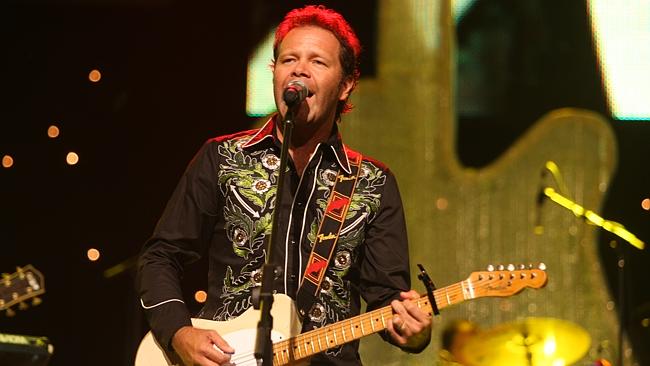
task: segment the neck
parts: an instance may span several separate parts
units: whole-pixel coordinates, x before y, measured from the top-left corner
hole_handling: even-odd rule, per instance
[[[289,153],[295,165],[299,175],[301,175],[311,156],[318,144],[327,140],[330,136],[335,122],[333,121],[327,123],[307,123],[294,124],[291,141],[289,147]],[[276,132],[280,141],[284,143],[282,132],[283,128],[280,115],[277,115]]]

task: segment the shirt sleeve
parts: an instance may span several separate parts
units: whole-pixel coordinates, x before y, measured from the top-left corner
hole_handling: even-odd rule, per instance
[[[389,305],[392,300],[400,298],[399,292],[410,290],[410,272],[408,242],[403,208],[401,198],[395,177],[390,171],[386,171],[386,180],[378,213],[370,223],[366,233],[363,256],[360,266],[360,292],[367,304],[368,311]],[[379,333],[385,341],[391,341],[384,331]]]
[[[218,205],[217,198],[217,163],[216,145],[208,140],[191,161],[174,191],[151,237],[143,246],[138,262],[138,270],[136,281],[141,304],[153,333],[160,345],[167,350],[171,350],[171,339],[178,329],[191,324],[189,311],[183,300],[181,281],[185,265],[198,260],[205,251],[211,239]]]

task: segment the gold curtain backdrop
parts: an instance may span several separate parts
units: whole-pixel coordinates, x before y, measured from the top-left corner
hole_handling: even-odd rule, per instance
[[[572,322],[586,330],[591,338],[591,346],[581,362],[603,357],[613,360],[617,353],[618,324],[614,302],[609,293],[600,261],[596,227],[587,224],[562,207],[546,200],[540,211],[545,229],[542,235],[535,234],[537,192],[542,184],[554,186],[550,173],[542,180],[541,173],[546,160],[557,162],[572,199],[598,212],[617,163],[617,149],[614,135],[603,117],[587,110],[567,109],[550,111],[495,161],[482,169],[468,169],[460,164],[455,152],[454,57],[453,23],[449,1],[407,0],[379,2],[377,73],[374,79],[363,79],[353,95],[354,111],[344,117],[341,126],[345,141],[352,147],[385,162],[396,174],[405,206],[411,253],[413,288],[425,291],[417,279],[416,263],[423,263],[438,288],[466,279],[471,272],[484,270],[488,264],[546,263],[549,281],[546,287],[538,290],[528,289],[517,295],[503,298],[484,298],[468,301],[444,310],[434,321],[432,345],[420,355],[409,355],[394,348],[380,347],[380,337],[367,337],[362,341],[361,350],[365,364],[400,365],[432,365],[438,362],[441,329],[452,319],[465,318],[475,321],[484,329],[529,317],[550,317]]]

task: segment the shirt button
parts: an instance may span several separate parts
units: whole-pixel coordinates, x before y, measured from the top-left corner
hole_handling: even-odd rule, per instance
[[[297,275],[293,274],[289,277],[293,280],[295,280],[296,276]]]
[[[300,207],[304,206],[303,205],[303,202],[299,201],[298,203],[297,201],[297,205]]]

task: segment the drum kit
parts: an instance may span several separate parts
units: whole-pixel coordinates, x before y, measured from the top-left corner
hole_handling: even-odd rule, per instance
[[[581,327],[569,321],[552,318],[525,318],[525,319],[502,324],[473,335],[460,350],[462,358],[467,366],[492,366],[497,365],[520,366],[565,366],[573,364],[585,356],[590,346],[591,340],[589,334]]]

